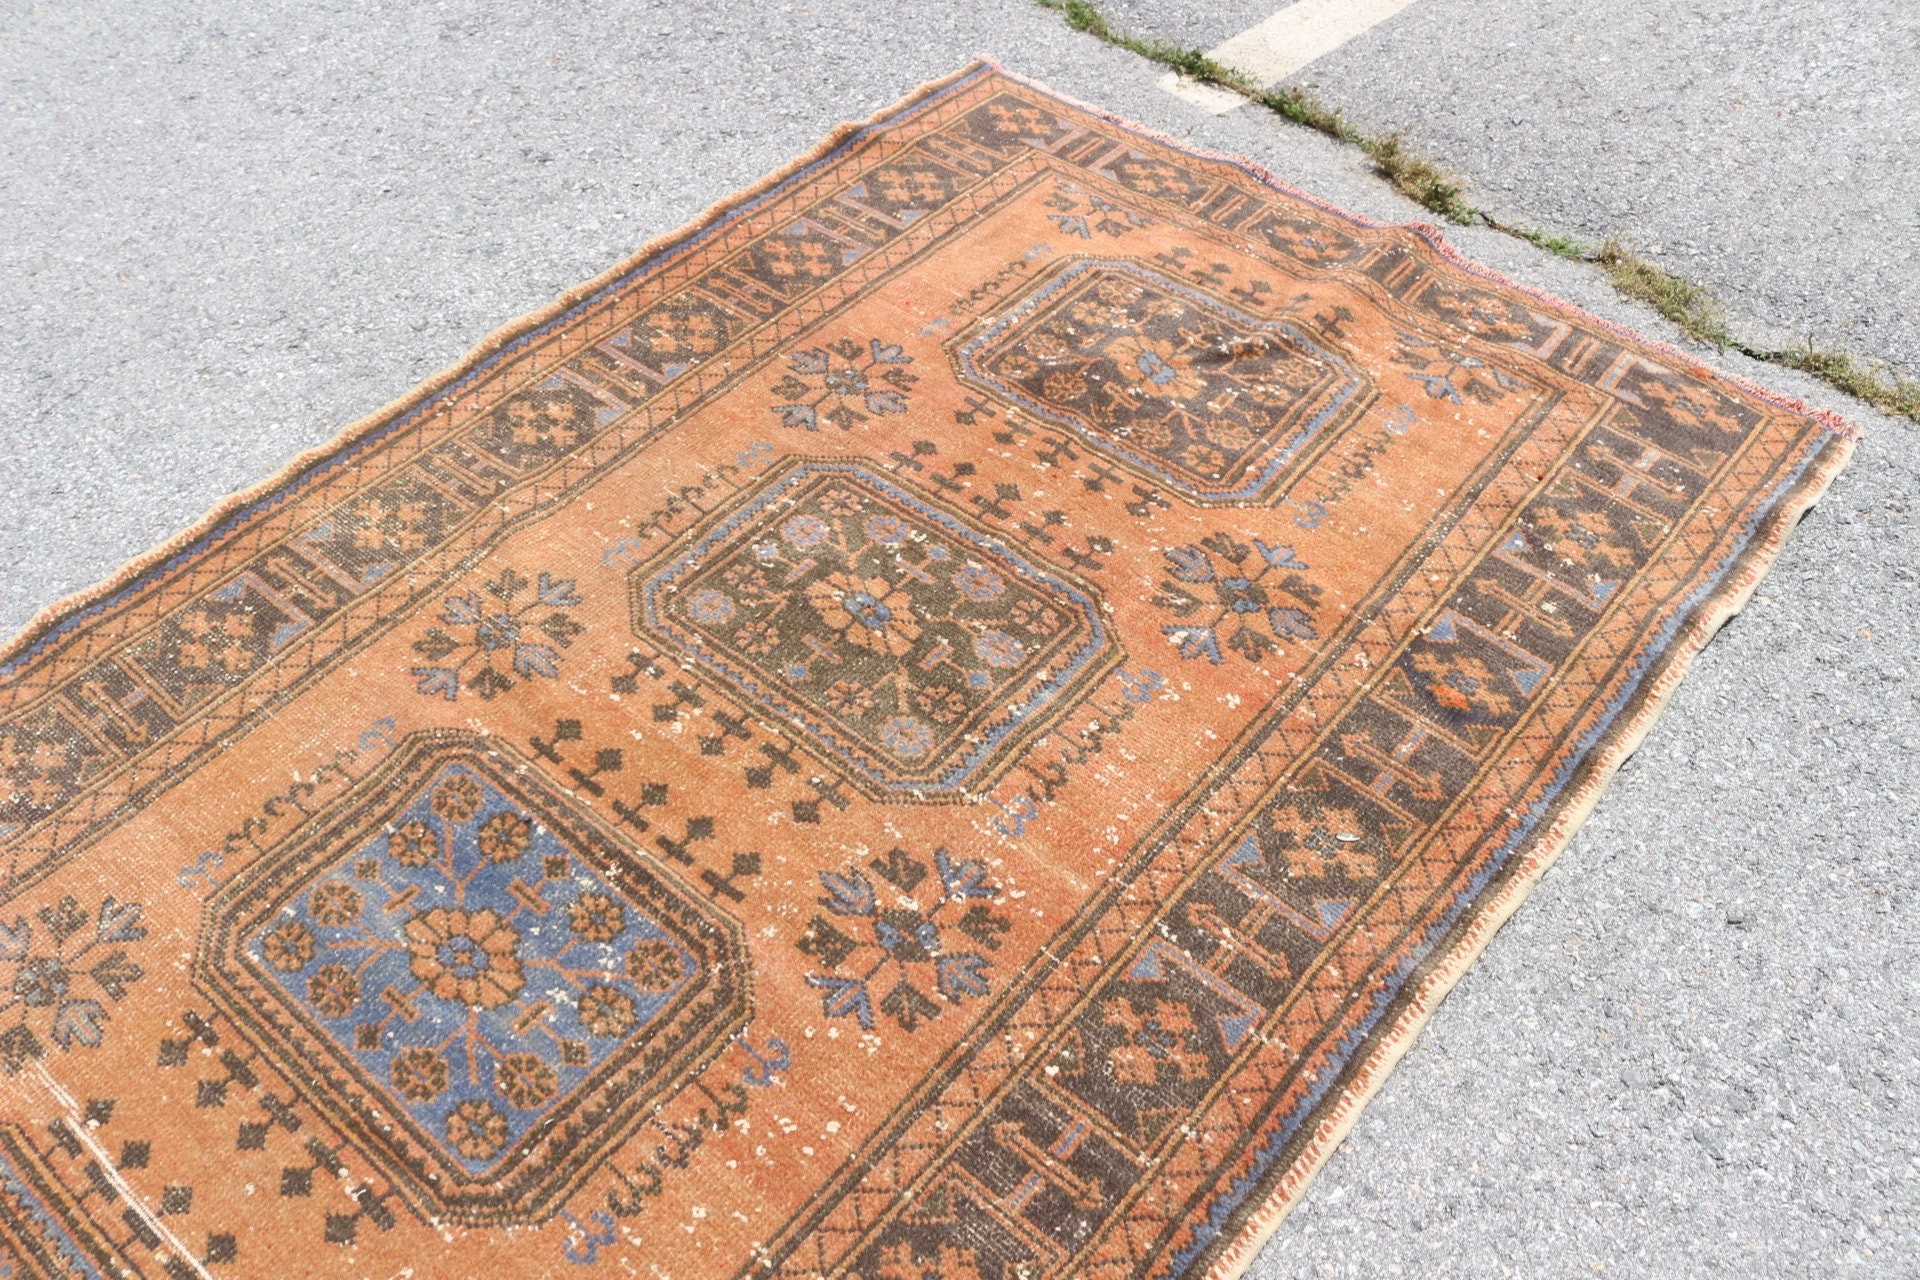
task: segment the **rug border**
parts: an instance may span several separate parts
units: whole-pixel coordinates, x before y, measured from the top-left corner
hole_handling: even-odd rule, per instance
[[[459,360],[290,460],[268,478],[224,497],[196,522],[128,561],[106,579],[58,598],[37,611],[0,649],[0,686],[35,649],[211,535],[226,523],[425,404],[502,352],[672,249],[801,174],[850,142],[963,82],[988,72],[1197,159],[1229,164],[1275,190],[1368,229],[1401,229],[1415,234],[1450,263],[1675,361],[1696,376],[1721,380],[1760,400],[1815,422],[1833,437],[1814,450],[1803,474],[1762,513],[1748,544],[1735,551],[1718,586],[1681,618],[1678,630],[1630,698],[1629,710],[1594,742],[1548,818],[1482,900],[1469,905],[1451,935],[1421,966],[1426,973],[1403,988],[1392,1024],[1342,1069],[1343,1086],[1294,1158],[1266,1175],[1271,1184],[1239,1225],[1203,1251],[1212,1259],[1184,1274],[1209,1280],[1239,1280],[1302,1197],[1446,997],[1573,839],[1621,767],[1650,732],[1693,663],[1722,626],[1739,614],[1779,557],[1790,535],[1847,464],[1860,437],[1860,428],[1842,416],[1705,364],[1677,347],[1600,316],[1460,254],[1433,223],[1393,223],[1354,213],[1280,180],[1250,159],[1166,135],[1011,71],[984,55],[957,71],[924,83],[860,121],[839,123],[808,150],[752,184],[711,203],[691,219],[654,238],[599,274],[488,333]]]
[[[1185,1272],[1189,1280],[1240,1280],[1353,1129],[1363,1112],[1446,998],[1573,840],[1622,767],[1649,734],[1693,664],[1722,627],[1739,615],[1778,559],[1793,532],[1849,462],[1858,440],[1853,434],[1838,432],[1815,450],[1803,474],[1761,515],[1751,540],[1734,555],[1718,588],[1681,618],[1679,631],[1630,698],[1631,710],[1607,729],[1577,767],[1577,775],[1560,795],[1544,828],[1531,838],[1481,901],[1469,905],[1447,940],[1419,966],[1426,972],[1402,989],[1392,1024],[1341,1070],[1344,1083],[1293,1160],[1269,1174],[1274,1183],[1231,1236],[1207,1250],[1214,1256],[1204,1271]]]
[[[1007,79],[1186,154],[1239,168],[1255,181],[1368,229],[1403,229],[1416,235],[1449,263],[1675,361],[1694,376],[1723,381],[1766,403],[1812,421],[1831,435],[1812,449],[1804,473],[1758,514],[1750,540],[1735,549],[1717,587],[1679,618],[1678,630],[1629,697],[1626,712],[1603,731],[1554,802],[1545,827],[1537,829],[1479,902],[1470,903],[1445,940],[1419,965],[1424,974],[1403,986],[1392,1023],[1339,1070],[1343,1084],[1293,1158],[1260,1179],[1270,1185],[1248,1196],[1259,1203],[1237,1225],[1200,1250],[1203,1263],[1180,1273],[1182,1280],[1240,1280],[1356,1125],[1361,1115],[1445,999],[1576,836],[1621,768],[1644,741],[1695,660],[1724,625],[1739,614],[1779,557],[1790,535],[1849,462],[1863,432],[1844,416],[1708,365],[1668,342],[1654,339],[1466,256],[1449,242],[1440,226],[1425,222],[1391,223],[1353,212],[1280,180],[1249,158],[1181,140],[982,60]]]

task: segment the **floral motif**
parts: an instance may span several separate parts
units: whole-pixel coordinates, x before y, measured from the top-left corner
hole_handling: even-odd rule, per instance
[[[807,586],[805,596],[827,627],[855,645],[894,656],[906,653],[922,633],[913,613],[912,599],[904,589],[881,578],[864,578],[842,573],[831,574]]]
[[[838,680],[828,687],[822,699],[825,706],[838,715],[858,718],[873,710],[877,700],[875,692],[872,688],[851,680]]]
[[[590,942],[608,942],[618,936],[625,927],[625,916],[623,908],[605,893],[587,893],[580,896],[568,909],[570,927],[577,935]]]
[[[487,1102],[470,1099],[458,1103],[448,1115],[445,1130],[447,1140],[460,1154],[475,1162],[485,1161],[497,1154],[505,1144],[509,1133],[508,1119],[497,1106]]]
[[[1538,323],[1530,312],[1518,302],[1504,294],[1461,286],[1435,285],[1419,297],[1419,304],[1464,331],[1478,338],[1507,343],[1522,343],[1532,336]]]
[[[94,912],[83,911],[78,900],[70,895],[0,927],[0,1017],[7,1021],[0,1033],[0,1063],[10,1075],[47,1055],[49,1042],[62,1051],[99,1046],[109,1019],[108,1004],[120,1002],[145,972],[129,955],[124,945],[147,937],[142,906],[106,896]]]
[[[933,854],[933,867],[900,848],[862,868],[819,874],[826,894],[818,900],[830,915],[815,915],[799,942],[798,949],[828,970],[809,974],[807,982],[823,991],[823,1012],[831,1018],[853,1017],[867,1031],[874,1028],[877,1014],[884,1014],[909,1033],[947,1007],[989,994],[989,952],[997,949],[1011,921],[988,905],[1002,893],[981,861],[954,861],[943,847]]]
[[[1748,430],[1751,425],[1733,401],[1696,380],[1677,376],[1664,377],[1646,377],[1636,384],[1637,393],[1651,407],[1670,422],[1680,427],[1705,431],[1717,436],[1738,436]]]
[[[1354,809],[1331,804],[1310,815],[1293,806],[1280,806],[1269,815],[1268,827],[1281,847],[1287,873],[1292,877],[1316,880],[1334,878],[1356,881],[1372,881],[1382,873],[1382,856],[1379,839]]]
[[[958,688],[944,684],[933,684],[916,689],[912,697],[913,705],[935,722],[943,725],[952,724],[965,714],[968,705],[966,697]]]
[[[449,1069],[443,1057],[429,1049],[415,1047],[402,1050],[394,1056],[390,1073],[393,1084],[403,1098],[418,1102],[432,1101],[445,1091],[449,1082]]]
[[[472,912],[459,909],[435,908],[409,918],[403,930],[412,956],[411,971],[427,990],[438,997],[478,1009],[495,1008],[515,998],[526,983],[519,954],[520,934],[490,908]]]
[[[1023,150],[1029,146],[1045,146],[1071,126],[1056,114],[1009,95],[1003,95],[970,112],[966,120],[969,134],[987,146]]]
[[[283,972],[296,972],[312,961],[315,953],[315,941],[311,928],[298,921],[287,921],[270,930],[262,942],[262,953],[270,965]]]
[[[425,822],[404,823],[388,836],[388,854],[402,865],[412,867],[424,866],[434,858],[438,851],[432,839],[432,831]]]
[[[78,741],[66,734],[56,735],[17,723],[0,732],[0,821],[36,818],[61,803],[74,792],[84,771],[86,753]],[[57,719],[53,724],[65,728]]]
[[[341,881],[330,881],[315,889],[309,899],[309,912],[320,925],[336,926],[348,923],[358,917],[363,908],[363,895],[351,885]]]
[[[1436,703],[1458,714],[1502,721],[1509,720],[1518,709],[1517,700],[1497,687],[1500,677],[1481,660],[1469,654],[1455,652],[1445,653],[1429,646],[1411,654],[1409,665],[1423,677],[1425,691]]]
[[[570,611],[582,603],[572,580],[557,579],[542,571],[535,581],[506,569],[479,589],[445,599],[438,625],[413,644],[413,650],[435,665],[412,668],[418,692],[452,701],[468,690],[489,701],[529,678],[554,678],[559,672],[562,651],[584,630]]]
[[[1324,222],[1287,210],[1275,210],[1262,216],[1248,228],[1253,234],[1265,236],[1269,244],[1295,258],[1316,267],[1331,266],[1353,261],[1364,255],[1366,248],[1357,239],[1336,229],[1330,221]]]
[[[1407,369],[1406,376],[1419,383],[1430,398],[1461,404],[1469,400],[1484,404],[1495,404],[1523,385],[1509,373],[1460,348],[1405,331],[1397,332],[1399,343],[1392,357],[1392,362]]]
[[[976,653],[987,666],[994,668],[1011,668],[1019,665],[1025,656],[1025,646],[1016,638],[1003,631],[996,630],[983,632],[975,636],[973,643]]]
[[[176,650],[176,660],[182,667],[195,671],[220,670],[231,676],[243,673],[257,665],[261,658],[251,617],[241,610],[214,610],[203,604],[187,609],[174,621],[187,638]]]
[[[604,1037],[623,1036],[637,1025],[637,1015],[633,999],[610,987],[596,986],[588,988],[579,1001],[579,1014],[583,1025],[591,1035]]]
[[[532,833],[532,822],[524,816],[510,811],[503,811],[490,816],[479,828],[476,840],[481,853],[491,862],[504,863],[518,859],[528,848]]]
[[[844,338],[823,346],[796,351],[788,358],[789,373],[773,384],[772,393],[784,401],[772,407],[784,426],[814,432],[824,423],[847,431],[874,418],[905,414],[917,376],[905,370],[914,361],[900,346],[873,339],[864,344]]]
[[[804,289],[837,273],[843,266],[839,244],[800,222],[783,233],[758,240],[748,251],[752,274],[785,295]]]
[[[307,986],[307,1001],[323,1015],[336,1018],[345,1017],[352,1013],[360,998],[360,984],[353,970],[342,964],[321,965],[310,977]]]
[[[732,325],[726,313],[698,300],[682,297],[670,301],[644,314],[626,334],[613,340],[614,345],[632,357],[657,368],[670,377],[720,350],[730,337]]]
[[[896,715],[885,720],[879,727],[879,738],[894,756],[903,760],[916,760],[925,756],[933,746],[934,739],[931,729],[920,719],[907,715]]]
[[[1184,659],[1205,658],[1214,665],[1226,661],[1223,647],[1254,663],[1282,652],[1284,644],[1313,641],[1319,637],[1311,610],[1317,607],[1323,590],[1302,575],[1310,567],[1287,546],[1271,546],[1255,538],[1249,546],[1223,533],[1214,533],[1197,544],[1163,550],[1168,573],[1151,602],[1183,621],[1161,627]]]
[[[558,1087],[558,1077],[554,1070],[537,1055],[530,1053],[514,1053],[504,1056],[496,1070],[496,1087],[503,1098],[512,1106],[521,1110],[536,1110],[554,1097]]]
[[[1118,370],[1129,393],[1134,395],[1189,399],[1203,392],[1207,386],[1205,377],[1196,365],[1193,352],[1165,339],[1128,336],[1112,341],[1105,350]],[[1126,317],[1123,311],[1108,320],[1109,325]]]
[[[648,992],[660,992],[669,990],[683,980],[685,973],[682,952],[663,940],[653,939],[636,944],[628,954],[625,969],[628,977],[638,989]]]
[[[1156,225],[1154,219],[1135,210],[1108,200],[1066,180],[1057,180],[1055,192],[1043,202],[1052,212],[1048,216],[1063,233],[1091,240],[1095,232],[1110,238],[1121,238],[1133,231]]]
[[[1636,570],[1647,554],[1627,528],[1625,519],[1604,507],[1582,511],[1571,503],[1546,500],[1535,503],[1524,515],[1525,537],[1538,551],[1556,558],[1562,564],[1582,568],[1611,579],[1620,580]]]

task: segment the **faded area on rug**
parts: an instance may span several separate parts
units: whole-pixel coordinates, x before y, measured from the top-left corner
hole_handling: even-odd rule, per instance
[[[1453,258],[1430,229],[1370,224],[978,65],[919,94],[528,322],[109,586],[44,617],[0,661],[0,1252],[20,1275],[119,1276],[591,1274],[977,1280],[1235,1274],[1292,1201],[1439,996],[1565,840],[1676,678],[1847,456],[1847,430]]]

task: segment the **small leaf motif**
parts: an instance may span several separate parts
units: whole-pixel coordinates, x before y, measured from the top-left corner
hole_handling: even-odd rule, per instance
[[[1307,564],[1296,558],[1293,546],[1269,546],[1260,540],[1255,538],[1254,545],[1270,568],[1304,570],[1308,568]]]
[[[90,1048],[98,1046],[101,1042],[108,1017],[104,1007],[93,999],[65,1001],[60,1006],[50,1034],[53,1041],[63,1049],[70,1049],[77,1043]]]
[[[1163,633],[1174,641],[1182,658],[1189,659],[1204,657],[1217,666],[1224,661],[1215,633],[1211,627],[1163,626]]]
[[[1183,582],[1202,583],[1212,581],[1215,576],[1215,570],[1211,558],[1197,546],[1183,546],[1164,550],[1163,555],[1171,567],[1168,572],[1175,578]]]
[[[829,896],[819,899],[822,905],[840,915],[870,915],[876,910],[873,886],[861,872],[852,871],[843,875],[829,872],[820,872],[820,878]]]
[[[442,618],[448,625],[455,626],[477,625],[484,617],[484,607],[478,596],[469,594],[462,596],[452,596],[447,598],[443,607]]]
[[[981,861],[969,859],[953,863],[944,847],[935,851],[936,866],[949,896],[967,898],[996,898],[999,892],[997,888],[986,883],[987,869]]]
[[[519,675],[553,677],[559,673],[559,653],[551,646],[536,644],[523,644],[516,647],[513,660],[514,669]]]
[[[809,975],[807,979],[809,984],[826,992],[822,999],[823,1013],[829,1017],[855,1017],[864,1030],[872,1030],[874,1026],[873,1008],[864,981],[833,976]]]
[[[775,406],[774,411],[782,415],[782,425],[791,428],[803,429],[809,431],[817,431],[818,427],[817,415],[814,406],[794,403]]]
[[[1311,640],[1319,637],[1309,615],[1301,609],[1290,607],[1272,609],[1269,614],[1269,624],[1276,635],[1297,640]]]
[[[40,908],[35,915],[57,941],[63,941],[84,928],[87,922],[86,913],[81,910],[76,899],[70,895],[66,895],[54,906]]]
[[[113,999],[117,1001],[124,998],[128,988],[142,977],[144,972],[138,964],[129,959],[124,951],[116,950],[93,965],[88,971],[89,976]]]
[[[984,957],[973,953],[962,953],[942,957],[937,965],[938,985],[940,993],[957,1002],[964,996],[983,997],[989,993],[990,987],[986,975],[988,963]]]
[[[413,668],[412,673],[416,679],[416,691],[424,695],[439,695],[449,702],[457,699],[460,687],[458,673],[453,669],[441,667]]]
[[[143,908],[137,903],[122,903],[109,894],[102,902],[98,912],[97,937],[102,942],[123,942],[137,940],[146,936],[147,930],[141,922]]]
[[[572,579],[555,579],[543,570],[539,575],[536,592],[539,603],[545,607],[558,608],[577,606],[583,603],[576,589],[576,582]]]
[[[816,376],[826,373],[831,366],[831,358],[828,352],[819,348],[810,348],[795,352],[790,358],[789,363],[795,372],[807,376]]]

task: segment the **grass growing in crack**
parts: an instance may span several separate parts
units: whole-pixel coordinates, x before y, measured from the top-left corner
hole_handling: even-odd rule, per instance
[[[1356,142],[1373,161],[1376,167],[1401,193],[1455,223],[1465,225],[1478,222],[1478,213],[1465,199],[1462,184],[1446,176],[1433,161],[1407,148],[1400,134],[1393,134],[1382,137],[1361,137]]]
[[[1598,253],[1590,246],[1569,236],[1549,233],[1539,228],[1498,226],[1488,219],[1488,224],[1496,229],[1517,237],[1564,258],[1581,261],[1593,261]]]
[[[1747,353],[1764,360],[1808,373],[1890,415],[1899,415],[1920,423],[1920,382],[1883,369],[1877,369],[1843,353],[1816,349],[1810,341],[1805,347],[1776,351]]]
[[[1308,90],[1297,85],[1269,90],[1257,96],[1258,103],[1292,122],[1313,129],[1344,142],[1359,145],[1364,135],[1343,117],[1337,109],[1328,106]]]
[[[1673,274],[1643,258],[1618,240],[1609,239],[1594,257],[1615,288],[1624,295],[1645,302],[1691,337],[1724,349],[1733,343],[1726,329],[1724,312],[1703,286]]]

